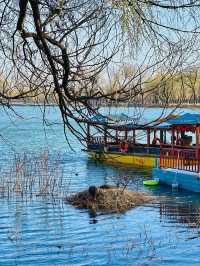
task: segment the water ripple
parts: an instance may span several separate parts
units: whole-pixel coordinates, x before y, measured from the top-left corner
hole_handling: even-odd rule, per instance
[[[0,142],[1,153],[0,168],[8,166],[15,151],[20,152],[37,152],[49,148],[52,161],[55,160],[58,150],[60,155],[60,163],[64,169],[64,182],[67,184],[65,194],[86,189],[91,185],[100,185],[106,183],[114,184],[120,176],[128,176],[131,181],[129,185],[130,190],[143,191],[151,195],[164,196],[157,204],[149,204],[131,210],[124,214],[106,214],[98,213],[96,217],[92,217],[88,211],[76,209],[60,200],[44,199],[38,198],[23,200],[19,197],[7,199],[0,198],[0,266],[15,265],[46,265],[98,266],[109,265],[113,266],[130,265],[199,265],[200,229],[200,200],[198,195],[186,192],[172,192],[170,188],[160,186],[153,189],[143,187],[142,182],[145,175],[150,177],[151,173],[137,169],[126,168],[117,166],[96,163],[88,159],[86,154],[81,151],[82,147],[72,138],[72,143],[76,152],[72,152],[66,145],[61,124],[45,128],[47,135],[44,134],[44,125],[36,119],[23,120],[15,126],[5,117],[1,117],[4,125],[3,131],[12,144]],[[31,107],[21,108],[17,110],[24,113],[25,117],[38,117],[39,111]],[[51,121],[60,121],[58,110],[55,108],[50,118]],[[23,139],[19,136],[23,135]]]

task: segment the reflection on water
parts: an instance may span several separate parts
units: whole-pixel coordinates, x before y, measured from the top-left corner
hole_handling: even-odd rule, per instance
[[[172,265],[189,265],[194,264],[199,265],[199,246],[200,242],[199,235],[199,219],[200,201],[197,194],[182,192],[172,192],[170,187],[158,186],[154,188],[144,187],[142,181],[152,173],[140,169],[126,168],[121,166],[101,164],[88,159],[87,155],[81,151],[81,146],[72,138],[71,140],[75,149],[75,153],[66,147],[63,135],[63,129],[61,125],[57,124],[51,128],[45,128],[46,136],[42,124],[37,120],[21,120],[17,127],[11,124],[7,118],[3,117],[3,131],[11,141],[14,149],[19,152],[26,150],[40,152],[50,143],[50,154],[52,158],[58,150],[60,154],[60,162],[63,168],[63,180],[66,184],[66,193],[76,192],[87,188],[92,185],[115,184],[121,180],[127,180],[129,190],[143,191],[151,195],[164,196],[158,203],[145,205],[129,211],[124,214],[111,214],[91,213],[86,210],[79,210],[65,203],[61,200],[36,198],[27,200],[17,197],[8,199],[0,198],[0,265],[92,265]],[[10,163],[13,152],[7,144],[1,140],[0,145],[1,150],[0,167]],[[37,116],[38,112],[34,108],[26,107],[24,111],[27,116]],[[55,110],[52,116],[55,121],[59,120],[58,114]]]
[[[161,202],[160,205],[160,214],[161,220],[165,219],[169,222],[179,223],[188,225],[190,227],[195,228],[199,228],[200,226],[200,201],[198,204],[193,202],[180,202],[177,200],[174,202]],[[196,198],[192,199],[195,200],[195,199]]]

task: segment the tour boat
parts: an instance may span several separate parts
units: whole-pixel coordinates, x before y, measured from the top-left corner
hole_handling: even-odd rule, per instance
[[[175,150],[179,149],[183,152],[190,150],[194,150],[199,141],[200,131],[200,115],[187,113],[181,116],[178,116],[161,121],[148,122],[139,124],[129,120],[112,123],[105,120],[101,119],[102,134],[96,136],[93,130],[91,130],[91,125],[88,125],[87,130],[87,151],[90,156],[96,160],[112,163],[125,164],[145,168],[152,168],[159,165],[161,151],[170,150]],[[196,134],[196,145],[193,141],[194,134]]]

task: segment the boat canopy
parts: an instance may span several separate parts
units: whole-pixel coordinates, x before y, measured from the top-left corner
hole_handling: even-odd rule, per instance
[[[169,129],[175,126],[195,126],[200,125],[200,114],[196,114],[186,113],[182,115],[175,118],[172,118],[163,122],[157,121],[149,122],[151,121],[143,121],[137,124],[134,123],[134,124],[130,122],[123,125],[124,128],[131,129],[143,129],[147,128],[162,129]]]
[[[166,126],[168,127],[172,126],[169,124],[164,122],[160,123],[160,121],[155,121],[144,119],[144,118],[139,120],[128,116],[123,113],[122,113],[118,115],[114,115],[104,116],[100,114],[92,115],[94,116],[90,117],[90,121],[96,124],[100,124],[105,127],[114,129],[119,130],[128,130],[154,128],[166,128]]]
[[[120,127],[129,128],[130,126],[132,127],[136,127],[136,125],[134,119],[130,117],[123,113],[122,113],[118,115],[113,115],[105,116],[100,114],[92,115],[94,116],[90,117],[90,121],[94,123],[100,124],[106,127],[119,128],[117,127],[122,128]]]
[[[182,115],[175,118],[172,118],[161,122],[161,120],[154,121],[150,121],[143,119],[139,121],[137,121],[130,117],[122,113],[123,114],[112,116],[104,116],[99,114],[92,117],[91,116],[91,121],[95,122],[96,123],[100,123],[106,127],[118,130],[126,130],[147,129],[149,128],[162,130],[167,130],[177,126],[195,126],[200,125],[200,114],[196,114],[186,113]]]
[[[186,113],[181,116],[173,119],[168,120],[167,123],[171,125],[191,125],[195,126],[196,125],[200,125],[200,114],[196,114]]]

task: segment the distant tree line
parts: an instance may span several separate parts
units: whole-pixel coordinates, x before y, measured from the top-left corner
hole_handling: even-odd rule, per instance
[[[90,102],[94,105],[126,105],[140,105],[144,106],[149,105],[158,105],[162,106],[171,105],[175,105],[179,106],[187,104],[200,104],[200,70],[197,68],[189,68],[184,71],[179,72],[175,73],[169,73],[168,75],[162,76],[162,74],[158,72],[150,77],[140,77],[140,93],[128,98],[124,97],[124,101],[120,100],[123,98],[123,94],[116,93],[112,99],[100,98],[102,99],[93,98]],[[125,65],[119,70],[113,74],[112,78],[108,84],[104,83],[102,86],[105,91],[110,91],[112,92],[119,91],[120,87],[126,82],[130,81],[128,86],[133,88],[137,86],[136,81],[131,79],[134,75],[134,68],[130,65]]]

